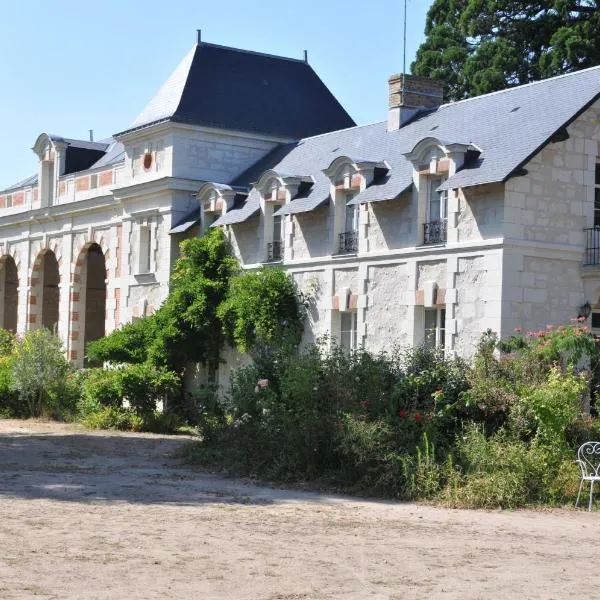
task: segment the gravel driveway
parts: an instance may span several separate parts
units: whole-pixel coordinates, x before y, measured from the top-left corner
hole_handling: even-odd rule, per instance
[[[172,455],[190,439],[146,434],[92,432],[66,424],[0,420],[0,599],[234,599],[287,600],[298,599],[400,599],[593,598],[600,588],[600,571],[596,566],[600,541],[600,514],[573,510],[498,512],[448,510],[416,505],[365,501],[260,487],[182,467]]]

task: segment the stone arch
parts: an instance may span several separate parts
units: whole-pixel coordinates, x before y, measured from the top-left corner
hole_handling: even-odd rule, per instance
[[[18,303],[19,285],[18,266],[14,257],[10,254],[6,254],[0,258],[0,326],[5,329],[15,333],[17,332],[18,320]]]
[[[53,248],[42,248],[37,254],[33,264],[30,282],[29,313],[29,324],[30,328],[45,327],[56,334],[58,330],[60,294],[60,256],[56,254],[57,244]]]
[[[80,364],[86,364],[85,351],[87,343],[105,336],[106,330],[106,311],[108,271],[107,266],[108,252],[103,236],[95,236],[94,241],[87,241],[80,246],[73,271],[73,276],[71,298],[71,331],[70,358]]]

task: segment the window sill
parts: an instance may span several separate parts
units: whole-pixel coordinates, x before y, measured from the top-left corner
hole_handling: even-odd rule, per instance
[[[147,272],[145,273],[135,273],[134,276],[137,282],[140,283],[156,283],[156,278],[155,273],[151,272]]]

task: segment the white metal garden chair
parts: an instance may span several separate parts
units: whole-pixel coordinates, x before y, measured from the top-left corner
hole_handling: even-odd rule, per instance
[[[588,510],[591,512],[593,500],[593,490],[595,482],[600,482],[600,442],[596,441],[589,441],[580,446],[577,453],[577,462],[580,468],[581,474],[581,480],[578,494],[575,506],[579,505],[578,504],[583,484],[586,480],[590,482],[589,504]]]

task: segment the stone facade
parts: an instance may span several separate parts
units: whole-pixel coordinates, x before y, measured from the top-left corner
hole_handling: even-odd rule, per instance
[[[600,135],[600,102],[593,103],[506,180],[438,192],[437,185],[455,174],[480,151],[472,145],[446,143],[429,136],[416,140],[412,151],[403,151],[412,171],[412,184],[390,197],[372,197],[353,206],[347,202],[393,171],[381,155],[371,161],[336,155],[331,164],[319,165],[319,178],[326,174],[326,190],[314,207],[280,216],[281,255],[268,257],[278,210],[293,201],[301,185],[322,185],[308,173],[281,173],[269,169],[254,175],[245,192],[260,196],[254,212],[222,226],[244,269],[276,264],[293,276],[306,308],[304,343],[320,342],[365,347],[376,352],[426,343],[443,347],[448,354],[472,355],[482,332],[490,329],[507,336],[517,328],[528,331],[576,318],[586,301],[600,313],[600,261],[589,261],[589,239],[583,230],[598,225],[594,217]],[[0,193],[0,325],[20,332],[44,325],[57,330],[72,361],[83,365],[86,342],[154,311],[168,294],[168,282],[181,240],[209,228],[216,213],[227,216],[234,202],[223,198],[209,199],[287,140],[268,135],[242,133],[173,122],[160,122],[116,136],[123,156],[100,166],[63,174],[65,142],[42,134],[34,147],[39,159],[38,179]],[[218,378],[226,386],[232,369],[248,360],[228,349]],[[173,227],[198,207],[200,214],[189,229],[172,234]],[[393,111],[412,97],[407,93],[402,101],[397,78],[392,81]],[[395,115],[387,124],[389,136],[404,123]],[[417,80],[415,90],[436,94],[439,86],[428,89]],[[204,378],[202,368],[188,375],[190,382]],[[339,245],[351,226],[352,244]]]

